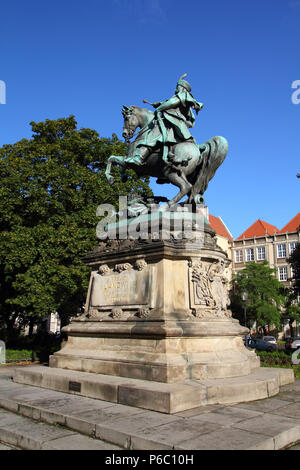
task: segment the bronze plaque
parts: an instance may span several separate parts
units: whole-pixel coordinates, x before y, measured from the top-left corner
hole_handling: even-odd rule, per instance
[[[81,383],[73,381],[69,381],[69,391],[81,392]]]

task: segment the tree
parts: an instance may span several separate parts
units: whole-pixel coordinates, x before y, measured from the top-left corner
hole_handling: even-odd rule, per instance
[[[234,316],[239,317],[243,307],[242,294],[245,289],[248,293],[247,308],[247,317],[257,321],[257,328],[262,330],[266,335],[266,326],[274,325],[279,328],[281,321],[281,315],[280,308],[283,304],[284,298],[282,286],[275,276],[275,270],[271,269],[266,260],[262,263],[249,262],[246,267],[235,275],[232,282],[232,308]]]
[[[83,303],[88,283],[89,269],[82,264],[81,257],[97,245],[96,226],[99,221],[96,217],[96,209],[99,204],[106,203],[118,205],[118,196],[138,192],[151,195],[148,179],[139,180],[133,171],[128,171],[128,181],[122,184],[117,168],[113,171],[116,182],[112,188],[107,182],[104,173],[107,157],[112,154],[125,154],[125,145],[114,135],[110,139],[100,138],[96,131],[85,128],[78,130],[74,115],[66,118],[37,123],[31,122],[33,133],[32,139],[24,139],[12,145],[4,145],[0,150],[0,299],[0,321],[11,331],[17,317],[25,323],[33,324],[51,312],[57,311],[64,320],[76,313]]]
[[[291,332],[291,336],[293,336],[293,324],[296,320],[296,322],[300,322],[300,307],[299,303],[300,289],[300,243],[298,243],[295,249],[292,253],[288,261],[291,264],[293,276],[293,285],[292,290],[291,288],[287,297],[286,312],[289,319],[290,328]]]
[[[290,256],[291,257],[287,260],[291,265],[293,274],[294,290],[296,295],[300,296],[300,243],[297,243],[296,247]]]

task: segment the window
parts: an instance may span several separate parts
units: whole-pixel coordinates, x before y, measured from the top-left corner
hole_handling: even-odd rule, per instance
[[[235,263],[242,263],[243,261],[243,251],[241,250],[235,250]]]
[[[254,261],[254,250],[253,248],[249,248],[245,250],[246,252],[246,259],[247,263],[249,261]]]
[[[265,260],[266,258],[266,254],[265,247],[263,246],[261,247],[257,247],[257,260]]]
[[[297,244],[297,242],[290,242],[289,245],[289,253],[292,254],[292,253],[295,249]]]
[[[287,254],[286,253],[286,244],[278,244],[277,247],[277,257],[280,258],[286,258]]]
[[[288,275],[287,266],[282,266],[278,268],[278,275],[279,281],[287,281],[288,277]]]

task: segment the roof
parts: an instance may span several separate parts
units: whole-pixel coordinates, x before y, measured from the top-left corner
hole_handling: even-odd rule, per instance
[[[280,232],[280,233],[293,232],[297,231],[300,227],[300,211],[296,216],[289,221],[282,229]]]
[[[223,236],[229,240],[232,240],[233,238],[232,234],[229,231],[221,218],[222,217],[216,217],[210,214],[209,215],[208,217],[209,221],[209,225],[216,231],[217,235]]]
[[[278,233],[280,232],[278,228],[260,219],[259,219],[255,222],[245,231],[237,238],[237,240],[245,238],[250,238],[268,235],[273,235],[274,233]]]

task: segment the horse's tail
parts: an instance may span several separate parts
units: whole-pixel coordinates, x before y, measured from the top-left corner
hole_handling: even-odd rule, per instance
[[[192,196],[194,197],[199,194],[203,195],[207,188],[209,182],[213,177],[217,169],[221,165],[225,158],[228,152],[228,144],[227,140],[223,137],[219,136],[215,136],[203,144],[199,146],[200,154],[199,160],[199,164],[196,170],[195,181],[193,185],[192,192]]]

